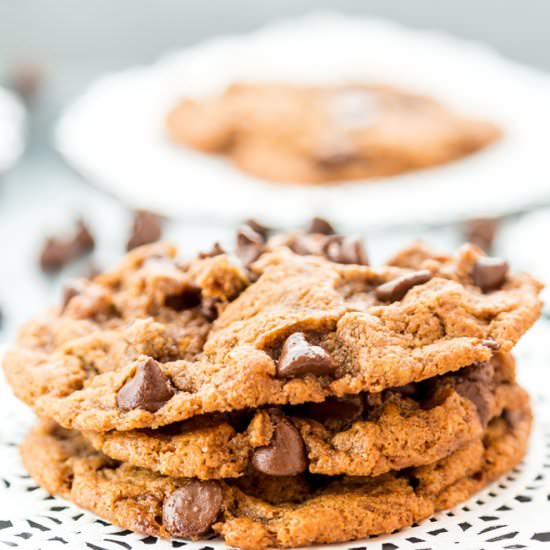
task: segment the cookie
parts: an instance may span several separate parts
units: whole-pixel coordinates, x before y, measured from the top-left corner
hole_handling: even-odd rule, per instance
[[[540,283],[529,275],[511,273],[504,262],[484,256],[474,245],[461,248],[456,257],[433,253],[415,244],[397,255],[391,265],[375,268],[364,264],[365,257],[352,239],[315,234],[320,250],[295,252],[296,242],[281,244],[275,238],[266,245],[250,244],[258,258],[246,268],[224,253],[195,259],[183,264],[176,260],[174,248],[160,243],[132,251],[118,268],[74,289],[65,297],[63,306],[26,325],[4,359],[5,374],[16,394],[43,416],[52,418],[65,427],[88,431],[127,430],[162,426],[203,414],[272,405],[293,405],[397,387],[489,360],[497,349],[507,353],[540,315]]]
[[[379,178],[447,163],[478,151],[497,141],[502,135],[501,130],[491,122],[467,117],[453,112],[434,99],[383,85],[338,85],[312,86],[289,84],[233,84],[220,96],[203,99],[186,99],[173,108],[167,116],[166,127],[168,136],[173,142],[205,152],[225,155],[243,171],[271,181],[316,184],[359,179]]]
[[[394,531],[425,519],[439,510],[451,507],[472,495],[517,464],[525,453],[531,419],[529,406],[525,403],[514,409],[506,409],[503,414],[490,422],[482,439],[475,440],[443,459],[432,464],[375,477],[351,477],[297,476],[290,478],[254,476],[231,481],[202,481],[168,477],[109,459],[87,445],[79,433],[60,428],[52,423],[41,424],[27,438],[21,448],[22,460],[32,477],[50,493],[59,495],[122,527],[149,535],[165,537],[200,538],[212,530],[222,535],[229,546],[255,550],[271,547],[294,547],[317,543],[343,542]]]
[[[317,474],[329,475],[374,476],[391,471],[435,462],[475,439],[479,439],[490,419],[501,414],[504,407],[525,400],[524,392],[514,383],[515,371],[513,359],[509,355],[497,354],[491,363],[479,364],[420,383],[377,394],[360,394],[341,399],[331,398],[319,404],[245,411],[229,414],[205,415],[155,430],[88,432],[83,433],[93,447],[112,458],[174,477],[196,477],[202,479],[239,477],[255,470],[274,475],[295,475],[305,470]],[[293,449],[296,457],[292,463],[301,465],[302,470],[274,462],[262,463],[262,456],[277,457],[280,448],[287,456]]]

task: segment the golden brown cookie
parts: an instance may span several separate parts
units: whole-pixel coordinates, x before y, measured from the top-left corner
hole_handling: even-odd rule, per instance
[[[378,178],[446,163],[473,153],[497,141],[502,135],[501,130],[491,122],[466,117],[450,110],[432,98],[413,94],[389,86],[375,85],[340,85],[312,86],[285,84],[233,84],[220,96],[200,100],[185,99],[167,115],[166,125],[168,136],[173,142],[206,152],[224,154],[243,170],[253,175],[279,182],[323,183],[359,179]]]
[[[349,541],[406,527],[467,498],[518,463],[525,453],[531,421],[530,407],[525,403],[515,408],[506,409],[501,416],[491,421],[483,436],[433,464],[375,477],[352,477],[296,476],[284,479],[267,476],[251,476],[232,481],[203,481],[166,477],[147,470],[114,461],[91,449],[77,432],[65,430],[52,423],[41,424],[27,437],[21,449],[24,464],[35,480],[52,494],[58,494],[116,524],[141,533],[164,537],[200,538],[212,529],[223,536],[229,546],[255,550],[270,547],[293,547],[311,544]]]
[[[468,443],[479,438],[490,419],[501,414],[503,409],[526,400],[525,392],[515,384],[514,361],[509,355],[497,354],[490,363],[479,364],[415,384],[377,394],[360,394],[340,399],[332,398],[318,404],[313,403],[291,407],[241,411],[235,413],[205,415],[154,430],[84,432],[86,439],[97,449],[112,458],[174,477],[194,477],[205,479],[239,477],[255,470],[274,475],[290,475],[305,472],[328,475],[375,476],[391,471],[435,462]],[[281,464],[275,460],[280,448],[286,458],[292,450],[296,457]],[[302,467],[289,470],[289,461]],[[265,453],[270,452],[271,462],[265,463]]]
[[[65,427],[89,431],[127,430],[167,425],[202,414],[259,407],[324,401],[328,396],[341,397],[366,391],[376,392],[422,380],[490,359],[497,349],[507,353],[540,315],[540,283],[529,275],[511,273],[504,262],[483,256],[478,247],[463,246],[455,257],[434,253],[415,244],[394,258],[393,265],[371,268],[357,242],[338,236],[313,235],[318,250],[297,249],[296,235],[283,245],[275,238],[267,244],[250,244],[251,233],[243,245],[256,259],[246,270],[235,260],[220,252],[181,264],[170,246],[159,244],[133,250],[119,267],[69,291],[62,306],[27,324],[4,358],[4,370],[16,394],[43,416],[52,418]]]

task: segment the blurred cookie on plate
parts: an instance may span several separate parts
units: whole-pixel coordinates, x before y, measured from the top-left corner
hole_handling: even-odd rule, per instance
[[[433,98],[415,94],[390,86],[375,84],[349,84],[317,86],[276,83],[236,83],[229,86],[223,94],[202,99],[184,99],[167,114],[166,129],[171,141],[200,151],[226,155],[243,171],[271,181],[316,184],[349,180],[378,178],[443,164],[476,152],[497,141],[503,135],[498,126],[488,121],[467,117],[451,110]]]

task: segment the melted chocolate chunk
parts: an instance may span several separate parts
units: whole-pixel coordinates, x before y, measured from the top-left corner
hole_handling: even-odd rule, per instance
[[[464,234],[465,240],[477,245],[486,252],[490,252],[500,223],[498,219],[492,218],[476,218],[468,221],[464,227]]]
[[[175,393],[156,361],[151,358],[148,358],[138,366],[133,377],[128,380],[119,390],[117,396],[117,404],[120,410],[124,411],[128,411],[136,409],[143,409],[151,412],[155,412],[161,408]]]
[[[270,229],[266,226],[254,219],[249,219],[244,223],[254,231],[259,234],[263,237],[264,242],[266,241],[270,231]]]
[[[177,489],[166,498],[163,504],[163,512],[162,519],[164,527],[172,536],[186,538],[195,538],[207,533],[221,512],[223,501],[223,492],[219,483],[213,480],[205,481],[191,480],[184,486]]]
[[[310,234],[334,235],[336,232],[333,226],[326,219],[319,217],[314,217],[311,222],[306,232]]]
[[[330,397],[320,403],[311,403],[306,406],[307,416],[322,423],[332,420],[344,422],[352,422],[362,417],[364,410],[364,404],[361,396],[350,396],[342,398]]]
[[[486,256],[481,256],[474,265],[472,271],[472,277],[474,284],[480,288],[484,292],[488,292],[499,289],[505,281],[508,273],[509,267],[507,262],[499,258],[495,258]]]
[[[242,225],[237,232],[237,241],[236,254],[246,268],[255,261],[260,255],[262,253],[265,240],[263,236],[248,225]]]
[[[95,241],[88,228],[82,220],[78,220],[76,226],[76,230],[73,238],[64,239],[56,237],[51,237],[47,239],[41,252],[40,259],[40,264],[44,272],[53,272],[58,271],[63,268],[66,264],[93,250],[95,246]]]
[[[494,365],[490,362],[483,362],[474,364],[464,368],[451,378],[457,392],[462,396],[470,400],[476,407],[479,418],[483,426],[487,426],[491,416],[494,400],[493,392],[494,370]]]
[[[488,385],[492,383],[495,371],[493,363],[489,361],[478,362],[468,366],[458,371],[455,375],[457,379],[466,379],[480,382],[484,385]]]
[[[252,245],[263,245],[265,241],[265,238],[263,234],[255,230],[249,225],[243,225],[238,229],[237,234],[237,247],[240,247]]]
[[[88,227],[83,220],[78,220],[76,225],[77,227],[76,234],[74,240],[76,247],[79,253],[89,252],[94,249],[95,245],[95,240]]]
[[[297,235],[289,245],[292,251],[299,255],[323,255],[323,247],[326,239],[319,234],[304,234],[302,235]]]
[[[333,235],[326,240],[323,247],[323,251],[327,259],[336,263],[364,265],[368,265],[368,258],[362,242],[359,238],[353,237],[349,237],[338,235]]]
[[[158,241],[161,237],[162,233],[162,229],[161,218],[152,212],[145,210],[138,210],[135,213],[131,229],[131,233],[127,245],[127,250],[129,251],[135,248]]]
[[[280,377],[287,377],[298,376],[307,374],[322,375],[326,375],[333,374],[336,369],[336,365],[329,354],[322,347],[310,344],[306,339],[304,333],[298,332],[288,337],[283,346],[277,366],[277,372]]]
[[[209,322],[213,322],[218,316],[218,310],[217,306],[220,302],[220,300],[216,298],[212,297],[204,297],[201,302],[200,311]]]
[[[300,434],[293,424],[278,411],[275,410],[269,413],[273,424],[273,434],[272,439],[269,445],[257,448],[254,452],[252,459],[253,466],[259,471],[265,474],[275,476],[291,476],[299,474],[305,471],[307,467],[307,461],[306,457],[305,446]]]
[[[458,382],[455,387],[457,392],[462,396],[472,401],[476,408],[480,421],[485,428],[488,425],[491,415],[493,400],[493,396],[491,390],[485,385],[479,381],[469,379],[465,379]]]
[[[428,270],[421,270],[398,277],[383,284],[376,288],[375,293],[376,297],[381,301],[390,302],[401,300],[412,287],[428,282],[434,275]]]

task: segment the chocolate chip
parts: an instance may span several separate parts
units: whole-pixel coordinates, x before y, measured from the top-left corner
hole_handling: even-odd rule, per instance
[[[282,349],[277,366],[277,372],[279,376],[284,377],[298,376],[307,374],[322,375],[332,374],[336,370],[336,366],[330,355],[320,346],[310,344],[306,339],[304,333],[298,332],[288,337],[285,342]]]
[[[469,400],[475,405],[480,421],[484,427],[488,425],[491,415],[493,400],[493,396],[491,390],[481,380],[475,380],[465,379],[459,381],[455,387],[456,391],[462,396]]]
[[[481,256],[474,265],[472,271],[472,277],[474,284],[478,286],[484,292],[488,292],[499,289],[505,281],[508,273],[509,267],[507,262],[499,258],[495,258],[486,256]]]
[[[220,302],[220,300],[216,298],[212,297],[204,297],[200,307],[200,311],[207,321],[212,322],[218,317],[218,307],[217,307]]]
[[[78,220],[76,226],[75,234],[71,238],[65,239],[57,237],[51,237],[46,240],[40,255],[40,265],[45,272],[54,272],[59,270],[71,261],[91,251],[95,246],[95,241],[88,228],[82,220]]]
[[[237,242],[236,253],[243,264],[247,267],[255,261],[259,257],[263,250],[265,239],[260,233],[256,232],[253,228],[248,225],[242,225],[237,232]]]
[[[313,234],[334,235],[336,232],[334,228],[330,223],[330,222],[323,218],[319,217],[314,217],[311,222],[306,233]]]
[[[310,403],[306,408],[308,416],[322,423],[327,421],[334,420],[345,422],[352,422],[358,419],[363,415],[364,409],[363,399],[359,396],[350,396],[342,398],[330,397],[320,403]]]
[[[40,264],[43,271],[48,272],[53,272],[58,271],[73,259],[73,247],[72,243],[63,242],[55,238],[49,238],[46,242],[40,256]]]
[[[494,366],[491,362],[479,362],[462,369],[450,377],[455,389],[459,394],[473,402],[476,407],[481,422],[485,427],[490,419],[494,401],[493,390],[495,373]]]
[[[215,242],[213,245],[211,250],[207,252],[200,252],[197,256],[201,259],[211,258],[220,255],[225,254],[225,251],[221,246],[219,242]]]
[[[247,225],[243,225],[238,229],[237,234],[237,247],[244,247],[252,245],[259,246],[263,245],[265,241],[263,234],[254,230],[251,226]]]
[[[83,220],[78,220],[76,226],[77,224],[77,229],[76,234],[74,240],[77,248],[79,252],[87,252],[93,250],[95,246],[95,241],[88,227]]]
[[[167,295],[164,300],[164,305],[176,311],[182,311],[196,307],[201,304],[201,289],[198,287],[189,287],[177,294]]]
[[[428,270],[421,270],[415,272],[400,276],[381,285],[376,288],[375,294],[378,299],[382,301],[389,302],[401,300],[412,287],[428,282],[434,275]]]
[[[500,223],[498,219],[492,218],[478,218],[467,221],[464,227],[464,234],[465,240],[477,245],[486,252],[490,252]]]
[[[273,426],[273,434],[272,439],[269,445],[257,448],[252,457],[252,464],[259,471],[268,475],[277,476],[290,476],[299,474],[305,471],[307,467],[307,461],[304,443],[299,432],[290,421],[283,416],[279,411],[269,413]]]
[[[482,362],[477,362],[458,371],[456,378],[460,380],[463,379],[478,382],[485,386],[492,384],[495,372],[493,363],[489,361]]]
[[[138,366],[134,375],[122,386],[117,395],[117,403],[120,410],[125,411],[136,409],[143,409],[151,412],[155,412],[161,408],[175,393],[156,361],[150,358],[148,358]]]
[[[361,240],[355,237],[347,237],[339,235],[328,237],[323,246],[323,252],[328,259],[336,263],[364,265],[368,265],[368,258]]]
[[[149,211],[141,209],[136,211],[134,217],[131,229],[131,233],[127,245],[127,250],[129,251],[135,248],[158,241],[161,237],[162,233],[162,229],[161,218],[157,215]]]
[[[219,483],[213,480],[205,481],[191,480],[184,486],[177,489],[164,500],[162,517],[163,525],[172,536],[186,538],[195,538],[207,533],[221,512],[223,501],[223,492]]]
[[[323,247],[325,243],[325,238],[320,234],[304,234],[302,235],[296,235],[289,244],[289,246],[294,253],[301,255],[323,255]]]
[[[267,238],[269,234],[270,229],[266,226],[254,219],[248,219],[245,223],[245,225],[249,226],[254,231],[262,236],[264,241],[268,239]]]

